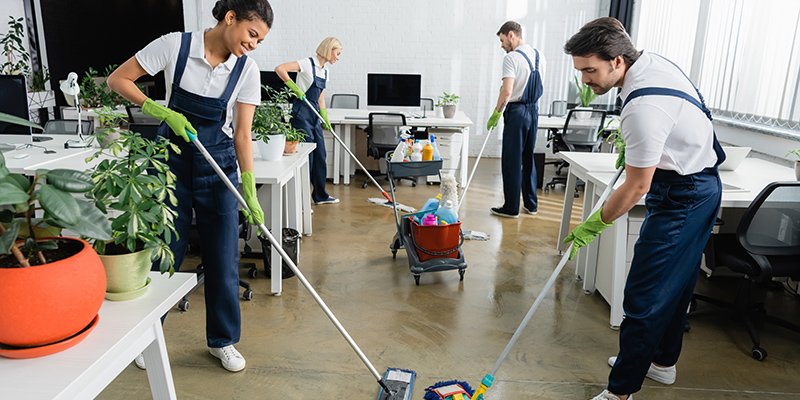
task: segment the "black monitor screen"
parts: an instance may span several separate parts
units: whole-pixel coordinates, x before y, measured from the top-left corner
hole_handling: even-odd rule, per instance
[[[260,71],[260,76],[261,84],[263,85],[279,91],[287,87],[275,71]],[[266,101],[270,100],[268,95],[265,89],[261,88],[261,100]],[[297,72],[289,72],[289,78],[296,82]]]
[[[29,115],[27,89],[25,78],[23,75],[0,75],[0,112],[1,112],[29,120]],[[20,134],[31,135],[31,128],[17,125],[0,122],[0,134]]]
[[[421,75],[417,74],[385,74],[369,73],[367,76],[367,106],[381,106],[420,107],[421,83]]]

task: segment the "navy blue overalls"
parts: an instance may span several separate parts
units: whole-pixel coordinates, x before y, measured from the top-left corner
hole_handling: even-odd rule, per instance
[[[313,202],[320,202],[326,200],[330,197],[326,191],[325,186],[327,172],[325,144],[321,124],[317,116],[302,99],[295,98],[292,109],[291,125],[295,128],[306,132],[305,142],[316,143],[316,148],[309,156],[310,181],[313,187],[312,198]],[[325,70],[325,78],[317,77],[313,57],[309,57],[311,64],[311,73],[314,78],[313,82],[305,93],[307,100],[319,111],[319,98],[321,93],[325,88],[329,71]]]
[[[238,295],[238,203],[236,199],[195,146],[174,134],[166,123],[159,125],[159,135],[169,137],[170,141],[180,147],[181,155],[172,154],[167,163],[176,177],[177,216],[174,222],[179,238],[169,245],[175,256],[175,269],[179,270],[185,255],[194,208],[200,239],[205,278],[206,332],[208,347],[218,348],[237,343],[240,339],[241,323]],[[169,104],[169,108],[183,114],[197,131],[198,138],[234,185],[238,187],[237,160],[232,139],[221,130],[226,120],[227,104],[240,77],[247,56],[240,57],[235,64],[224,92],[220,98],[210,98],[191,93],[181,88],[180,84],[188,56],[191,40],[191,33],[183,33]]]
[[[531,71],[520,101],[509,103],[504,113],[504,125],[501,155],[503,186],[505,203],[500,209],[503,213],[514,215],[519,214],[520,190],[522,191],[523,206],[531,211],[537,211],[538,203],[536,191],[536,171],[533,159],[533,155],[538,125],[538,100],[543,92],[541,77],[539,73],[539,52],[534,49],[536,57],[535,62],[535,69],[528,56],[520,50],[515,50],[525,58]]]
[[[624,293],[623,307],[626,316],[621,325],[619,340],[620,352],[609,377],[608,391],[617,394],[629,394],[639,391],[651,362],[664,366],[674,366],[680,354],[688,306],[696,283],[701,263],[702,252],[711,233],[721,202],[721,186],[717,166],[724,161],[725,155],[714,133],[713,145],[717,158],[716,164],[697,173],[683,176],[674,171],[656,169],[646,200],[647,213],[634,249],[634,254]],[[684,99],[696,106],[711,120],[711,113],[707,108],[699,91],[695,86],[699,101],[685,92],[667,88],[651,87],[634,90],[626,99],[623,108],[634,98],[647,95],[672,96]]]

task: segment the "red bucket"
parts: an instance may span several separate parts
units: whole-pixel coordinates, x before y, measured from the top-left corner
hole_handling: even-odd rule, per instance
[[[460,228],[462,222],[458,222],[446,225],[420,225],[411,218],[412,230],[412,240],[419,258],[422,262],[438,258],[458,258],[458,250],[462,242],[462,238]]]

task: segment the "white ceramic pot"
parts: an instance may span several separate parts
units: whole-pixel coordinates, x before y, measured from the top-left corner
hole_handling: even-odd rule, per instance
[[[799,182],[800,180],[800,161],[796,161],[794,165],[795,172],[796,178]]]
[[[592,114],[593,113],[585,112],[577,112],[573,114],[574,118],[579,121],[584,121],[589,120]],[[592,110],[592,108],[590,107],[577,107],[573,109],[576,110]]]
[[[274,161],[280,159],[283,154],[285,146],[285,135],[270,135],[268,143],[258,140],[257,144],[262,161]]]

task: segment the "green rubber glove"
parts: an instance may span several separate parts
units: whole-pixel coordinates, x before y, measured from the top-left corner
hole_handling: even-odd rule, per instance
[[[594,213],[585,221],[576,227],[563,241],[565,243],[573,242],[573,244],[569,258],[569,261],[573,259],[577,253],[579,248],[592,242],[597,235],[598,235],[606,228],[614,224],[612,223],[607,224],[601,220],[602,206],[601,209]]]
[[[285,82],[285,85],[291,89],[295,94],[296,96],[302,100],[306,100],[306,97],[304,92],[299,89],[299,88],[293,80],[290,79]]]
[[[165,122],[172,130],[175,134],[183,138],[187,142],[191,141],[185,131],[187,130],[196,135],[197,131],[191,124],[184,115],[160,104],[149,98],[143,103],[142,112],[145,114]]]
[[[252,211],[252,215],[245,209],[243,212],[249,223],[256,226],[264,223],[264,214],[257,198],[255,180],[253,171],[244,171],[241,173],[243,193],[243,197],[248,207]]]
[[[496,110],[493,110],[493,112],[487,123],[487,130],[491,131],[495,128],[502,114]]]
[[[326,108],[321,108],[320,110],[320,114],[322,117],[324,121],[322,124],[323,129],[330,131],[334,130],[333,129],[329,121],[328,117],[328,113]]]

